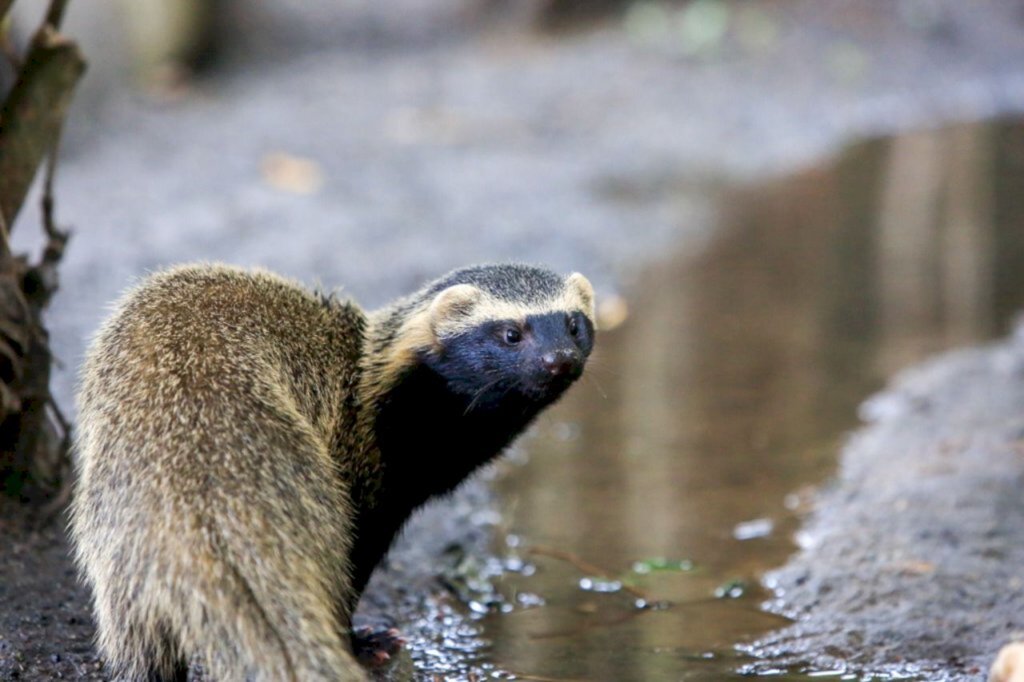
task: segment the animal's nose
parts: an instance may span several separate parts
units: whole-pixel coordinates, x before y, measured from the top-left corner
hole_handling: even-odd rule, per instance
[[[541,362],[543,368],[551,377],[556,377],[575,374],[579,370],[580,362],[580,358],[579,353],[573,350],[564,349],[560,350],[550,351],[542,355]]]

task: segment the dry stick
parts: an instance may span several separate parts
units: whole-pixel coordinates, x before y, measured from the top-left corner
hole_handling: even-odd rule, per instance
[[[46,15],[45,22],[57,31],[60,27],[69,0],[52,0],[49,7]]]
[[[72,486],[72,479],[69,454],[71,450],[72,427],[58,406],[52,395],[47,395],[47,402],[53,417],[61,431],[60,455],[61,460],[60,477],[60,486],[55,496],[40,509],[37,526],[41,527],[48,524],[66,505],[71,498]]]
[[[55,32],[52,27],[45,25],[35,35],[18,78],[3,104],[0,115],[3,119],[3,129],[0,135],[0,204],[10,229],[39,167],[51,149],[51,144],[62,123],[76,85],[85,68],[85,64],[75,44]]]
[[[60,141],[60,129],[58,129],[47,158],[44,177],[43,192],[41,200],[41,205],[44,230],[49,238],[53,239],[56,235],[60,234],[56,227],[54,217],[54,208],[53,189],[56,163]]]
[[[45,20],[33,37],[24,60],[11,60],[20,64],[15,82],[0,110],[0,259],[11,264],[10,231],[41,163],[47,161],[43,201],[43,226],[48,238],[41,261],[27,270],[41,279],[41,285],[25,302],[26,291],[18,291],[18,300],[29,306],[27,351],[34,371],[20,391],[40,405],[33,415],[23,411],[20,424],[31,440],[49,435],[60,440],[56,472],[62,482],[68,481],[70,428],[54,402],[47,386],[51,359],[46,333],[38,317],[56,286],[56,267],[63,253],[67,237],[54,223],[53,180],[56,161],[56,145],[73,90],[86,66],[76,46],[58,33],[69,0],[51,0]],[[0,22],[6,15],[12,0],[0,0]],[[0,38],[0,49],[12,52],[5,32]],[[18,448],[34,448],[32,441],[19,440]],[[62,488],[55,503],[59,505],[68,492]]]
[[[13,69],[15,73],[19,72],[23,66],[23,62],[21,58],[18,54],[10,38],[9,23],[3,19],[2,14],[0,14],[0,51]]]
[[[41,261],[37,267],[44,278],[44,286],[56,290],[56,266],[62,258],[69,234],[57,228],[55,216],[54,183],[63,125],[59,125],[54,135],[54,139],[46,160],[41,204],[43,227],[48,238]],[[64,508],[71,494],[70,457],[72,430],[70,424],[59,407],[52,395],[48,393],[47,402],[52,419],[60,431],[59,459],[59,474],[60,486],[55,497],[40,510],[41,524],[45,524]],[[52,290],[43,294],[47,299],[53,294]],[[52,19],[59,23],[61,17],[57,15]],[[50,6],[52,12],[57,2]],[[63,13],[63,7],[59,7],[58,12]],[[52,18],[48,14],[48,22]]]
[[[45,170],[42,201],[42,208],[43,226],[49,240],[43,260],[55,261],[60,259],[63,254],[64,246],[68,238],[68,233],[57,228],[55,218],[55,206],[53,189],[55,173],[63,129],[62,124],[56,132],[53,143],[48,156]]]
[[[567,562],[583,572],[592,575],[600,576],[610,580],[614,579],[607,571],[582,559],[573,553],[555,548],[540,546],[534,546],[528,551],[532,555],[539,555],[546,556]],[[594,629],[617,625],[629,621],[644,612],[635,608],[610,622],[590,623],[571,631],[565,631],[536,635],[532,635],[530,639],[543,640],[576,635]],[[623,584],[623,589],[635,597],[649,604],[654,602],[645,592],[637,588]]]
[[[556,678],[536,675],[532,675],[518,672],[512,672],[516,679],[529,680],[540,682],[583,682],[583,678]]]
[[[1,210],[0,212],[0,262],[5,262],[11,255],[9,240],[9,232],[6,220]]]
[[[41,198],[43,224],[48,240],[40,263],[37,267],[44,276],[45,286],[56,288],[56,275],[53,271],[62,257],[69,233],[59,230],[56,224],[53,186],[63,125],[55,132],[55,137],[46,161],[42,199]],[[40,510],[40,526],[47,523],[67,504],[71,494],[70,457],[72,428],[70,424],[63,414],[52,395],[48,393],[47,402],[53,419],[60,431],[60,443],[58,456],[60,460],[60,486],[55,497]],[[48,291],[44,295],[47,299],[54,292]]]
[[[630,621],[638,617],[646,611],[632,610],[621,614],[614,619],[597,622],[588,622],[576,628],[529,635],[530,640],[545,640],[579,636],[589,631],[613,627]],[[688,607],[719,601],[714,597],[687,601],[681,606]],[[751,609],[758,613],[764,613],[759,610]]]
[[[634,609],[621,614],[617,617],[608,621],[592,622],[588,622],[578,627],[571,629],[554,631],[545,633],[533,634],[528,637],[532,640],[544,640],[578,636],[593,630],[608,628],[623,624],[632,620],[646,612]]]
[[[50,298],[57,289],[58,285],[57,267],[63,256],[70,233],[57,228],[55,216],[54,179],[59,153],[60,143],[63,126],[59,125],[55,130],[52,144],[45,162],[43,189],[41,202],[43,229],[48,237],[39,263],[33,267],[43,284],[40,296],[36,302],[40,309],[46,306]],[[42,329],[37,330],[42,333]]]
[[[540,546],[534,546],[529,549],[530,554],[546,556],[570,563],[584,573],[597,576],[610,580],[616,579],[603,569],[587,562],[576,555],[570,552],[550,547]],[[638,588],[622,583],[622,589],[635,597],[644,600],[647,604],[655,601],[646,593]]]

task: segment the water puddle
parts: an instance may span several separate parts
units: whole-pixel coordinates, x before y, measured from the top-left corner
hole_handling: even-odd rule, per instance
[[[758,608],[765,596],[757,577],[794,552],[799,515],[810,501],[809,488],[828,480],[843,433],[856,426],[857,405],[893,372],[934,352],[1000,335],[1024,300],[1024,124],[961,126],[862,143],[828,163],[779,181],[723,194],[717,235],[704,248],[651,265],[638,275],[623,325],[602,335],[587,378],[534,432],[528,465],[512,462],[498,485],[506,510],[508,572],[499,585],[515,608],[483,618],[492,663],[524,680],[721,680],[744,663],[732,647],[785,623]],[[843,678],[842,671],[815,671],[819,674]]]

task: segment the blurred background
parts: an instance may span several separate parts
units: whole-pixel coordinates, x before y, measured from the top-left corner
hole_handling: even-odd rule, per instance
[[[78,41],[91,63],[69,116],[57,186],[60,217],[76,231],[63,273],[66,286],[51,315],[56,347],[71,370],[106,304],[136,276],[167,263],[200,258],[264,266],[345,290],[372,308],[451,267],[471,262],[520,259],[585,271],[604,293],[621,292],[641,261],[674,250],[693,254],[708,243],[723,187],[812,165],[852,139],[1013,113],[1024,106],[1024,12],[1016,3],[903,0],[889,3],[780,0],[699,0],[662,3],[621,0],[397,0],[393,2],[100,0],[70,3],[64,30]],[[941,135],[933,141],[897,143],[891,209],[909,211],[908,199],[929,205],[943,184],[933,176],[952,171]],[[45,2],[20,0],[14,6],[14,35],[35,27]],[[988,134],[979,132],[978,152],[959,151],[966,175],[989,154]],[[39,216],[26,209],[13,235],[29,245]],[[930,228],[920,226],[895,258],[911,259]],[[73,370],[55,376],[60,392],[69,392]]]
[[[545,416],[509,461],[415,524],[392,566],[392,581],[442,572],[455,599],[412,608],[411,645],[422,679],[518,674],[521,679],[715,680],[745,663],[733,646],[786,624],[786,618],[762,612],[761,573],[786,561],[813,487],[832,476],[843,434],[857,425],[857,405],[896,372],[936,352],[999,337],[1024,302],[1024,125],[1024,8],[1014,0],[395,0],[81,0],[70,4],[63,31],[79,43],[90,65],[68,118],[55,188],[58,220],[72,230],[48,324],[59,365],[52,376],[55,396],[71,417],[76,367],[108,304],[141,275],[174,262],[204,259],[265,267],[377,306],[454,267],[482,261],[529,261],[590,276],[599,293],[601,338],[587,377],[555,414]],[[41,249],[39,201],[31,200],[12,229],[16,250]],[[24,42],[38,23],[46,3],[21,0],[15,4],[11,35]],[[394,611],[395,594],[382,586],[369,611]],[[60,599],[84,609],[82,596],[67,578]],[[88,639],[87,621],[72,636]]]

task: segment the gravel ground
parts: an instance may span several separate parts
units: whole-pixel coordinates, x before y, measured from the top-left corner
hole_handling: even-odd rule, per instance
[[[532,33],[513,18],[494,19],[468,1],[402,0],[388,3],[250,2],[244,20],[233,24],[222,66],[174,96],[151,99],[108,88],[82,112],[58,180],[58,213],[76,229],[63,270],[63,287],[50,314],[54,348],[65,367],[55,375],[56,395],[70,406],[75,368],[109,301],[142,273],[169,263],[198,258],[261,265],[307,281],[336,285],[372,307],[451,267],[475,261],[518,259],[585,271],[604,294],[628,283],[628,271],[668,244],[697,247],[708,228],[707,185],[784,171],[830,151],[853,136],[1024,110],[1024,20],[1017,2],[810,0],[729,4],[729,32],[682,42],[641,13],[584,31],[555,36]],[[2,515],[6,542],[0,549],[0,678],[79,677],[97,665],[81,643],[89,634],[82,591],[72,583],[60,527],[32,531],[15,512]],[[477,518],[486,506],[487,489],[477,480],[463,494],[417,519],[391,560],[397,576],[375,582],[370,605],[406,599],[436,573],[437,552],[455,540],[472,550],[486,544]],[[34,208],[22,215],[15,240],[31,248],[38,218]],[[682,8],[664,15],[685,29]]]
[[[1022,327],[1014,338],[997,345],[942,355],[899,376],[889,388],[864,404],[862,412],[869,425],[855,433],[844,449],[837,483],[819,497],[817,511],[801,536],[803,550],[783,568],[768,575],[765,582],[778,592],[769,609],[797,619],[795,624],[752,645],[748,651],[767,660],[750,668],[762,672],[782,665],[809,666],[818,670],[914,675],[927,680],[982,680],[1001,645],[1024,636],[1024,513],[1020,491],[1024,473],[1024,331]]]

